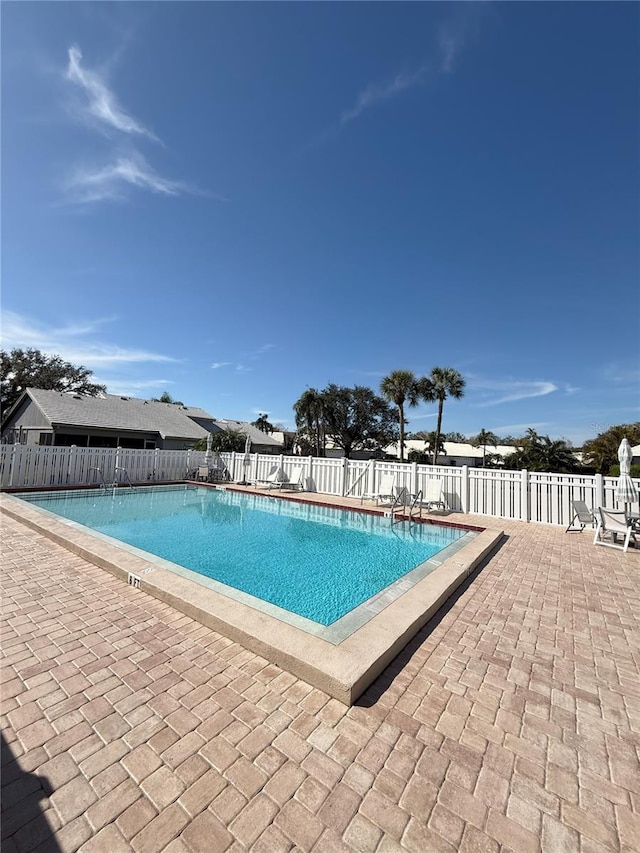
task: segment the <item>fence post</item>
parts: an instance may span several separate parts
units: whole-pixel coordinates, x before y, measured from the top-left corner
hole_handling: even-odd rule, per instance
[[[309,489],[310,485],[313,481],[313,455],[310,454],[308,458],[308,468],[307,483],[305,483],[305,489]]]
[[[10,488],[13,486],[14,466],[16,451],[16,444],[14,443],[12,447],[10,459],[9,476],[9,481],[8,485]]]
[[[598,473],[594,477],[594,501],[592,507],[594,511],[599,507],[604,506],[604,476]]]
[[[521,491],[520,512],[521,520],[528,522],[530,521],[530,491],[529,474],[528,470],[524,469],[521,472]]]
[[[469,465],[463,465],[461,469],[461,491],[460,495],[461,503],[461,509],[463,513],[468,514],[469,510]]]
[[[411,489],[412,494],[417,495],[418,491],[418,469],[417,462],[411,462],[411,480],[412,484]]]
[[[347,457],[343,457],[342,474],[341,492],[341,496],[345,496],[347,477],[347,473],[349,465],[349,461]]]

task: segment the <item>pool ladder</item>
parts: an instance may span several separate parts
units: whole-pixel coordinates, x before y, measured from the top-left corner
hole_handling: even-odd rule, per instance
[[[124,467],[116,466],[114,470],[114,475],[117,475],[117,472],[124,472],[124,484],[122,475],[111,483],[107,482],[102,471],[99,467],[93,467],[88,470],[98,472],[101,487],[105,489],[113,488],[114,489],[123,484],[133,488],[133,484],[131,481],[127,471]]]
[[[401,488],[392,505],[390,512],[391,524],[407,521],[410,523],[417,523],[422,520],[422,505],[423,493],[421,489],[416,495],[411,495],[405,487]],[[396,517],[401,507],[403,512],[400,517]],[[413,515],[416,510],[420,515]],[[408,505],[409,496],[412,499]]]

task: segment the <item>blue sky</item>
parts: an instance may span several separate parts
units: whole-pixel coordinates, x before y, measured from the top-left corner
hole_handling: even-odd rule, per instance
[[[307,387],[367,385],[377,390],[382,377],[398,368],[425,375],[436,365],[454,366],[468,381],[465,398],[445,404],[443,429],[473,435],[483,427],[504,436],[534,429],[578,444],[612,425],[640,418],[639,310],[640,226],[638,3],[136,3],[3,3],[2,8],[2,347],[32,346],[90,368],[110,392],[150,398],[163,392],[222,417],[251,420],[264,411],[272,421],[293,427],[292,405]],[[426,404],[409,411],[409,430],[434,429],[437,407]]]

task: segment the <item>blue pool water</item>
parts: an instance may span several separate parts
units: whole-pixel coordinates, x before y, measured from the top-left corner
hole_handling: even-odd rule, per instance
[[[60,493],[23,494],[18,497],[85,526],[324,625],[329,625],[464,535],[466,531],[437,525],[390,525],[389,520],[368,514],[207,488],[179,486]]]

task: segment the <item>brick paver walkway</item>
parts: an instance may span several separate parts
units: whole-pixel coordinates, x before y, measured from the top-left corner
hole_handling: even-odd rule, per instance
[[[350,709],[246,650],[15,523],[4,520],[2,714],[3,853],[42,851],[213,853],[220,851],[418,851],[591,853],[640,850],[640,554],[593,547],[589,534],[566,534],[555,528],[500,522],[510,537],[474,580]]]

